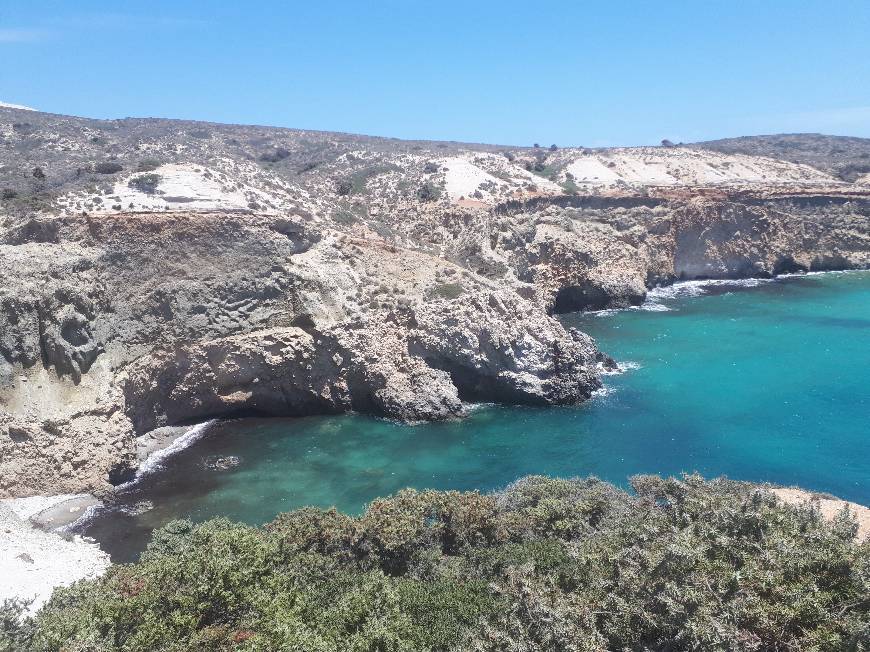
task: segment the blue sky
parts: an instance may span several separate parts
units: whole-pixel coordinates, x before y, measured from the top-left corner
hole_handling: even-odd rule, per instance
[[[786,1],[534,2],[414,1],[354,2],[223,2],[152,0],[146,3],[123,2],[2,0],[0,7],[0,99],[52,112],[96,117],[155,116],[332,130],[409,138],[449,139],[523,145],[532,143],[593,146],[688,141],[747,134],[809,131],[870,137],[870,0]]]

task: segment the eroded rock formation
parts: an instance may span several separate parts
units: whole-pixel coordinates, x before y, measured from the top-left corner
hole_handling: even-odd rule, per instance
[[[147,214],[61,218],[54,244],[23,242],[3,245],[2,380],[3,417],[0,426],[0,489],[5,495],[49,491],[100,490],[110,479],[123,480],[133,460],[133,437],[160,426],[244,412],[274,415],[295,415],[356,410],[411,422],[462,416],[464,398],[541,405],[581,402],[597,387],[594,344],[586,335],[567,331],[532,300],[430,255],[320,230],[297,219],[220,213],[212,214]]]

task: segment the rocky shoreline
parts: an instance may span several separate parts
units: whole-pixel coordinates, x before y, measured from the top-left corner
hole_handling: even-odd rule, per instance
[[[0,108],[0,181],[5,188],[0,205],[0,447],[0,498],[63,493],[105,495],[134,476],[139,449],[154,430],[236,415],[287,416],[357,411],[410,423],[464,417],[467,402],[569,406],[584,401],[600,388],[599,366],[610,361],[591,338],[555,320],[558,313],[639,305],[650,288],[680,280],[768,277],[787,272],[870,267],[870,185],[795,161],[686,147],[587,149],[504,148],[484,145],[411,142],[330,133],[173,121],[100,121]]]
[[[870,267],[870,200],[856,200],[844,217],[841,205],[804,214],[728,202],[689,202],[651,208],[581,210],[551,206],[491,223],[488,236],[466,241],[461,254],[438,256],[323,228],[298,218],[222,213],[130,214],[32,218],[25,238],[21,226],[0,231],[3,277],[11,280],[2,291],[0,383],[0,496],[11,497],[53,492],[104,492],[133,476],[137,439],[157,428],[240,414],[292,416],[358,411],[409,422],[456,418],[464,414],[463,400],[563,406],[587,399],[600,385],[597,366],[604,358],[590,337],[562,326],[550,313],[638,305],[652,286],[690,278],[742,278],[802,270]],[[49,227],[54,237],[47,243],[41,234]]]

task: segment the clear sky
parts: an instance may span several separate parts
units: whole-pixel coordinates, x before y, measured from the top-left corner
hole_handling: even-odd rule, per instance
[[[412,1],[406,0],[339,2],[152,0],[145,2],[0,0],[0,101],[23,104],[51,112],[96,117],[154,116],[332,130],[407,138],[445,139],[524,145],[531,143],[592,146],[687,141],[748,134],[807,131],[870,137],[870,0],[741,0],[553,2]]]

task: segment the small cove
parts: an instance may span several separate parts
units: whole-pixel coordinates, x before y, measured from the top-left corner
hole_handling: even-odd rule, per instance
[[[407,487],[490,491],[504,486],[522,475],[595,476],[622,485],[635,473],[675,474],[696,471],[705,475],[800,486],[870,505],[870,271],[786,277],[767,282],[691,283],[655,291],[643,309],[563,316],[563,321],[595,336],[601,348],[631,368],[621,375],[605,376],[605,390],[584,405],[567,408],[478,406],[466,421],[406,426],[359,415],[281,419],[246,419],[216,423],[200,441],[164,461],[160,469],[120,492],[116,506],[99,512],[78,530],[97,539],[116,561],[130,561],[142,550],[152,530],[177,517],[200,520],[220,516],[259,525],[279,513],[310,504],[358,514],[369,500]],[[238,464],[214,469],[214,459],[238,457]]]

